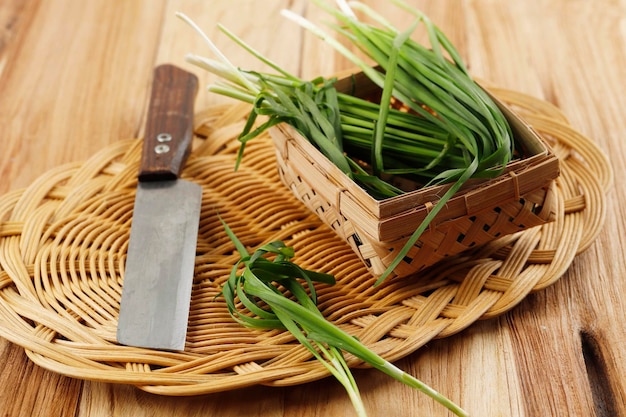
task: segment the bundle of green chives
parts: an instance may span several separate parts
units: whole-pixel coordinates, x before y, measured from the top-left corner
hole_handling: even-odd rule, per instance
[[[442,31],[435,26],[423,13],[410,7],[401,0],[391,0],[396,4],[415,16],[414,22],[408,30],[401,32],[397,30],[381,16],[362,3],[338,0],[340,11],[322,0],[312,1],[340,21],[341,25],[329,25],[383,68],[384,72],[379,72],[312,23],[288,11],[283,13],[323,39],[361,68],[364,73],[383,90],[379,106],[379,115],[373,134],[371,149],[371,162],[375,173],[424,173],[424,166],[388,167],[383,156],[386,140],[386,129],[389,119],[391,97],[395,97],[426,121],[448,133],[447,142],[438,155],[428,164],[428,168],[442,164],[451,149],[460,149],[464,166],[445,166],[429,180],[427,184],[453,183],[448,190],[434,206],[420,225],[413,233],[376,283],[382,282],[402,261],[432,221],[451,198],[472,177],[496,177],[512,158],[514,142],[509,124],[497,106],[482,89],[471,78],[458,52]],[[429,37],[430,49],[414,41],[409,37],[420,22],[424,24]],[[359,21],[351,8],[356,8],[381,24],[381,28]],[[452,60],[445,59],[444,53],[448,54]]]
[[[509,125],[497,106],[471,78],[458,52],[441,31],[422,13],[397,0],[392,1],[416,17],[408,31],[400,32],[363,3],[338,0],[339,10],[322,0],[311,0],[341,23],[328,25],[381,66],[380,71],[368,64],[316,25],[289,11],[283,11],[284,15],[319,36],[356,64],[382,91],[381,100],[375,103],[339,92],[334,87],[335,79],[318,78],[309,82],[290,74],[263,56],[225,28],[219,28],[238,44],[278,72],[272,74],[241,70],[230,63],[226,58],[190,19],[179,15],[204,36],[207,42],[219,57],[219,61],[190,55],[187,60],[221,77],[208,90],[254,104],[248,121],[240,137],[241,145],[238,162],[242,157],[246,142],[278,123],[289,123],[309,140],[342,171],[376,198],[383,199],[406,192],[383,179],[389,176],[407,176],[421,186],[450,183],[450,187],[411,236],[379,279],[378,284],[392,273],[446,203],[472,177],[488,178],[498,176],[513,154],[513,139]],[[420,22],[427,29],[430,44],[428,48],[412,40],[411,35]],[[353,9],[361,11],[378,23],[380,27],[358,20]],[[400,101],[410,112],[399,111],[391,107],[392,97]],[[266,116],[266,121],[256,128],[257,116]]]
[[[344,386],[359,417],[366,417],[367,415],[357,384],[341,351],[348,352],[372,366],[404,384],[426,394],[459,416],[467,416],[466,412],[457,405],[419,380],[384,359],[356,339],[325,319],[317,307],[317,296],[314,283],[334,284],[335,280],[332,275],[304,269],[290,261],[294,254],[293,248],[287,246],[281,241],[272,242],[262,246],[250,254],[246,248],[226,223],[222,221],[224,228],[240,255],[240,261],[234,265],[222,291],[229,312],[236,321],[247,327],[265,329],[286,329]],[[274,256],[269,260],[267,255]]]
[[[310,23],[289,12],[283,13],[320,36],[360,67],[369,78],[384,90],[379,105],[379,116],[372,147],[372,165],[383,171],[382,145],[386,140],[385,127],[389,120],[389,101],[393,95],[421,117],[447,132],[450,144],[459,144],[466,154],[467,162],[466,167],[449,169],[434,177],[431,182],[449,182],[462,176],[466,170],[476,166],[472,174],[479,172],[484,176],[498,175],[500,171],[494,167],[502,168],[510,161],[513,149],[512,135],[508,123],[497,106],[471,78],[458,52],[444,34],[423,13],[411,8],[400,0],[391,0],[417,17],[408,30],[399,32],[381,16],[362,3],[354,2],[349,3],[383,25],[383,29],[359,21],[346,3],[340,1],[343,11],[332,8],[322,0],[312,0],[319,6],[338,19],[343,25],[331,26],[382,67],[385,72],[380,72],[365,63],[341,44]],[[409,38],[420,21],[425,25],[431,45],[429,49]],[[448,53],[452,61],[445,58],[443,53]],[[443,153],[450,151],[450,146],[444,149]]]

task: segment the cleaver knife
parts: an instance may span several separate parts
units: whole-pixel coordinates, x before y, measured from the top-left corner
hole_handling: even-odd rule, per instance
[[[165,64],[155,68],[146,125],[124,275],[117,333],[117,339],[120,344],[156,349],[179,351],[184,350],[191,297],[202,194],[202,189],[199,185],[178,178],[191,149],[194,100],[198,89],[198,80],[196,76],[176,66]]]

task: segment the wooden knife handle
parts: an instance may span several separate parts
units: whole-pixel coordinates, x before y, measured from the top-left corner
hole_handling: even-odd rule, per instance
[[[139,181],[152,181],[174,179],[178,178],[191,149],[193,130],[194,100],[198,89],[198,79],[195,75],[168,63],[155,68],[149,107],[139,173]]]

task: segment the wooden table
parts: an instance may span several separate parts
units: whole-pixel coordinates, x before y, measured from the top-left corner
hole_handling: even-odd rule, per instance
[[[186,52],[210,54],[198,36],[173,15],[176,11],[183,11],[201,25],[234,62],[244,66],[254,61],[214,29],[219,21],[289,70],[306,78],[352,67],[348,62],[280,16],[280,9],[287,7],[316,19],[319,12],[305,0],[215,0],[210,2],[194,0],[3,0],[0,4],[0,151],[1,194],[25,186],[53,167],[72,161],[82,161],[110,143],[141,136],[153,65],[169,61],[196,72],[204,85],[212,78],[184,62]],[[626,192],[619,180],[609,195],[606,226],[594,245],[575,260],[567,274],[553,286],[533,295],[502,317],[478,323],[456,336],[431,343],[400,362],[400,366],[456,400],[475,416],[626,416],[626,256]],[[539,0],[410,1],[425,11],[455,43],[475,75],[497,85],[541,97],[559,106],[579,131],[592,138],[611,156],[617,176],[624,175],[626,122],[626,6],[623,1]],[[75,380],[33,366],[19,347],[0,340],[0,416],[137,416],[353,416],[351,405],[342,388],[331,379],[288,388],[253,387],[234,392],[187,398],[158,397],[128,386]],[[371,415],[448,415],[442,407],[375,371],[361,369],[355,373]],[[408,23],[407,15],[387,6],[384,12],[399,28]],[[196,102],[199,109],[224,99],[201,92]],[[380,10],[382,2],[367,1]]]

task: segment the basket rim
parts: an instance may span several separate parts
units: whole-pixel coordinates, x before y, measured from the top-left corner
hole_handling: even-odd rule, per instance
[[[403,223],[407,221],[417,225],[426,217],[432,206],[449,188],[450,184],[429,186],[389,198],[377,200],[352,180],[329,160],[309,141],[293,127],[285,123],[271,127],[270,132],[277,150],[277,155],[285,160],[293,159],[295,167],[301,167],[300,177],[313,183],[320,181],[333,184],[335,189],[320,188],[315,190],[326,200],[333,203],[339,212],[348,217],[358,216],[365,219],[361,230],[377,241],[389,241],[399,238],[394,231]],[[470,216],[485,209],[492,209],[496,206],[517,199],[534,190],[548,187],[560,174],[559,161],[550,145],[527,123],[515,112],[481,85],[500,109],[511,126],[515,138],[523,152],[523,157],[509,162],[500,175],[490,179],[473,179],[449,200],[446,208],[440,211],[431,224],[434,228],[439,224],[459,217]],[[349,91],[357,96],[371,92],[375,85],[360,72],[340,79],[337,88],[345,92]]]

